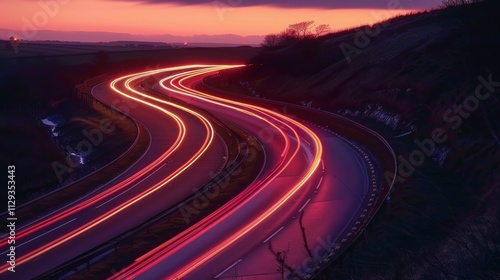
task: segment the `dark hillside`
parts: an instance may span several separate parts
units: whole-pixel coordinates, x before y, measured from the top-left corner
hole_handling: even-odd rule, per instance
[[[301,104],[342,114],[372,127],[388,139],[399,154],[400,175],[390,204],[382,211],[368,230],[365,239],[359,241],[352,250],[322,275],[326,279],[500,279],[500,236],[498,232],[500,169],[500,32],[500,1],[486,1],[479,3],[395,18],[381,23],[305,41],[284,48],[267,48],[249,62],[253,65],[245,69],[221,74],[215,82],[247,94]]]

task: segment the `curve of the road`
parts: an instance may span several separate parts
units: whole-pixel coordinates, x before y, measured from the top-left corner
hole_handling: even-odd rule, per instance
[[[372,162],[362,148],[338,139],[332,133],[311,129],[307,125],[287,116],[251,104],[232,101],[191,89],[192,85],[200,81],[205,76],[226,67],[196,70],[164,78],[160,83],[162,92],[209,111],[221,118],[243,127],[261,138],[268,160],[265,170],[274,174],[266,173],[254,184],[230,202],[190,229],[140,258],[133,264],[114,275],[111,279],[154,279],[158,278],[173,279],[229,279],[237,276],[241,279],[281,279],[281,275],[276,270],[278,252],[286,252],[288,270],[284,269],[283,274],[308,275],[312,270],[311,265],[326,259],[331,250],[343,241],[339,238],[356,215],[364,211],[362,207],[371,187],[377,184],[370,180]],[[288,145],[292,145],[293,153],[287,151]],[[301,223],[296,219],[304,212]],[[305,244],[311,249],[311,257],[307,251]],[[279,160],[284,157],[285,165]]]
[[[123,92],[127,77],[122,77],[109,84],[101,84],[93,89],[94,96],[103,102],[124,111],[145,125],[151,135],[152,142],[144,155],[126,172],[120,175],[99,192],[76,204],[70,204],[33,223],[19,228],[16,233],[16,278],[23,279],[32,278],[106,241],[138,224],[164,209],[175,205],[184,198],[192,194],[194,188],[201,186],[210,179],[209,175],[219,172],[227,157],[225,145],[220,138],[215,136],[212,124],[201,114],[179,105]],[[9,278],[8,264],[1,266],[0,278]],[[1,250],[7,254],[11,245],[6,238],[2,240]],[[168,68],[171,71],[180,70],[186,67]],[[187,169],[198,175],[186,174]]]
[[[94,97],[124,112],[145,125],[151,135],[152,142],[146,153],[126,172],[118,176],[98,192],[76,203],[69,204],[48,216],[19,229],[17,235],[17,248],[16,279],[32,278],[126,231],[164,209],[173,206],[206,182],[224,166],[227,150],[222,140],[216,136],[212,122],[202,112],[208,111],[219,119],[242,128],[259,139],[266,159],[259,176],[236,197],[178,235],[137,259],[131,264],[110,277],[110,279],[217,279],[279,279],[283,277],[307,277],[335,254],[335,250],[345,245],[347,237],[357,230],[356,218],[365,213],[368,202],[373,202],[380,193],[374,162],[364,148],[333,133],[300,120],[251,103],[238,101],[192,89],[202,79],[221,70],[240,67],[244,65],[187,65],[132,74],[121,77],[93,89]],[[159,98],[145,92],[137,84],[152,75],[163,77],[155,88],[157,92],[174,99]],[[9,277],[8,264],[0,267],[0,278]],[[1,251],[8,251],[7,238],[1,242]],[[182,103],[189,103],[189,109]]]

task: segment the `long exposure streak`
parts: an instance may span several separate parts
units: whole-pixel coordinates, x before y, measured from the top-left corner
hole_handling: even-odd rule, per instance
[[[150,195],[161,188],[174,179],[196,162],[207,150],[212,142],[214,137],[214,130],[209,121],[200,114],[188,108],[141,93],[133,89],[129,85],[137,74],[132,74],[113,80],[110,85],[113,90],[119,94],[132,100],[139,102],[162,112],[175,120],[179,128],[179,133],[172,147],[146,167],[132,176],[118,184],[108,189],[102,193],[78,204],[64,211],[30,226],[19,232],[19,238],[32,234],[87,207],[94,205],[141,178],[145,176],[164,161],[179,148],[183,141],[186,134],[186,128],[183,122],[179,117],[167,110],[155,104],[130,95],[119,89],[117,84],[125,81],[125,88],[130,91],[139,95],[160,103],[177,108],[191,114],[199,119],[203,124],[206,130],[206,136],[202,146],[195,152],[191,158],[172,173],[159,182],[155,184],[132,199],[128,200],[111,210],[88,223],[32,251],[17,262],[18,267],[19,266],[49,251],[79,235],[84,233],[106,221],[118,213],[124,210],[138,201]],[[202,65],[191,65],[185,66],[168,68],[140,73],[143,75],[151,75],[163,72],[176,71],[184,69],[204,67]],[[6,272],[8,265],[1,266],[1,273]]]
[[[208,226],[216,224],[218,220],[223,220],[233,214],[238,205],[257,195],[258,190],[266,187],[289,166],[291,159],[295,157],[302,145],[296,129],[300,130],[310,137],[314,144],[314,156],[305,174],[301,176],[295,184],[289,187],[288,191],[274,204],[270,206],[259,216],[239,229],[228,239],[221,242],[170,275],[167,279],[183,278],[226,248],[247,235],[253,229],[274,213],[290,199],[313,175],[320,164],[322,152],[322,145],[318,137],[309,129],[297,121],[270,110],[244,103],[229,100],[191,89],[183,85],[186,80],[218,71],[224,69],[242,66],[219,66],[206,69],[200,69],[174,75],[165,78],[160,81],[160,85],[165,89],[171,92],[197,99],[243,113],[250,117],[260,119],[276,129],[285,138],[286,144],[281,156],[286,155],[272,173],[248,188],[230,202],[220,208],[206,218],[179,235],[141,257],[137,259],[135,263],[123,270],[111,279],[123,278],[132,279],[139,276],[167,258],[197,238],[201,237]],[[296,142],[296,147],[290,152],[290,138]],[[294,135],[289,137],[280,126],[284,127]],[[169,86],[164,85],[169,80]]]

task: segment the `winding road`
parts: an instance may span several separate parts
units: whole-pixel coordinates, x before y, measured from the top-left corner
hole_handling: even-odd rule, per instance
[[[206,217],[112,275],[109,279],[233,279],[280,279],[284,276],[308,277],[345,249],[363,228],[362,219],[382,197],[376,163],[367,150],[327,129],[261,106],[252,100],[231,99],[194,88],[203,78],[223,70],[244,65],[186,65],[131,74],[97,86],[91,91],[95,98],[125,113],[144,125],[151,136],[151,142],[146,152],[131,167],[97,190],[49,214],[18,229],[16,236],[16,266],[15,279],[33,278],[134,227],[165,209],[174,206],[202,186],[227,165],[228,151],[227,143],[215,131],[214,126],[225,126],[213,120],[206,112],[225,122],[243,129],[258,139],[265,159],[258,177],[240,193]],[[161,78],[154,88],[156,95],[139,87],[141,81],[153,75]],[[0,279],[12,279],[12,274],[4,264],[0,272]],[[3,236],[0,250],[5,255],[8,249],[7,239]]]

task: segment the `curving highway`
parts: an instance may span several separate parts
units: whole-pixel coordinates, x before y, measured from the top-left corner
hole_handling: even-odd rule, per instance
[[[113,274],[109,279],[225,279],[279,279],[296,276],[307,277],[346,247],[363,226],[360,221],[381,195],[374,161],[365,149],[329,130],[261,106],[251,99],[229,98],[202,90],[192,89],[205,78],[221,70],[244,66],[240,65],[188,65],[130,74],[97,86],[91,91],[96,98],[124,112],[145,125],[152,140],[145,154],[127,170],[94,192],[18,229],[16,244],[16,279],[26,279],[35,277],[130,229],[165,209],[174,206],[207,182],[227,164],[227,145],[213,128],[218,124],[204,112],[209,112],[219,119],[245,130],[259,140],[265,160],[256,179],[233,199],[181,233],[140,257],[128,266]],[[141,81],[153,75],[162,78],[155,87],[156,95],[139,87]],[[12,277],[7,270],[8,265],[2,265],[0,279]],[[8,249],[7,239],[3,236],[1,249],[4,255]]]
[[[150,279],[162,278],[171,279],[231,279],[235,276],[251,279],[281,279],[280,274],[276,272],[277,252],[287,251],[287,265],[296,267],[296,272],[306,276],[311,270],[308,263],[311,259],[305,251],[305,242],[314,252],[313,256],[318,262],[343,241],[339,238],[354,219],[355,215],[362,215],[362,206],[370,187],[369,167],[372,163],[360,148],[340,140],[330,133],[310,128],[305,124],[273,111],[250,104],[229,100],[190,89],[206,75],[225,68],[220,67],[204,70],[196,70],[168,77],[160,81],[163,93],[175,97],[216,114],[220,118],[245,128],[255,135],[260,135],[267,159],[262,176],[249,188],[205,219],[180,235],[138,259],[134,263],[111,278]],[[306,233],[305,241],[297,218],[301,212],[306,213],[301,221]]]
[[[18,257],[15,278],[28,279],[38,275],[96,246],[133,227],[164,209],[175,205],[193,192],[193,188],[200,187],[210,179],[209,174],[218,173],[225,163],[227,149],[221,139],[215,135],[213,125],[201,114],[175,104],[124,92],[128,78],[124,77],[115,80],[110,84],[102,84],[93,89],[93,94],[103,102],[129,113],[135,120],[144,123],[152,140],[145,154],[130,168],[105,186],[83,198],[18,229],[16,233],[16,253]],[[6,265],[2,265],[0,273],[0,278],[9,277]],[[7,239],[3,237],[1,251],[8,251]],[[186,174],[188,169],[197,175]],[[179,68],[169,68],[170,72]]]

